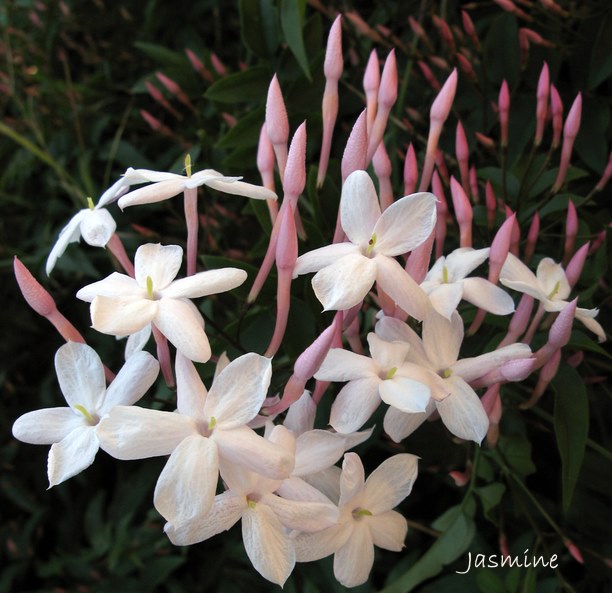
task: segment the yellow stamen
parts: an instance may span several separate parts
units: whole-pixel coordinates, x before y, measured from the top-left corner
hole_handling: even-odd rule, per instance
[[[368,246],[366,251],[366,255],[370,255],[370,254],[374,247],[376,243],[377,239],[377,237],[375,233],[373,233],[370,240],[369,239]]]
[[[215,427],[217,423],[217,421],[215,417],[211,417],[211,418],[208,425],[208,430],[213,430]]]
[[[93,200],[91,197],[87,197],[87,203],[88,207],[90,210],[94,210],[95,208]]]
[[[187,154],[184,160],[185,170],[187,177],[191,177],[192,173],[192,166],[190,154]]]
[[[397,367],[393,367],[393,368],[389,370],[386,374],[386,375],[385,379],[388,380],[392,379],[397,371]]]
[[[449,279],[447,265],[443,266],[443,283],[449,283]]]
[[[147,294],[149,299],[153,299],[153,282],[150,276],[146,276],[146,282]]]
[[[452,370],[448,368],[444,370],[442,374],[443,378],[449,378],[452,374]]]
[[[365,516],[372,516],[373,514],[369,510],[365,509],[355,509],[352,514],[354,518],[358,520]]]
[[[549,295],[548,298],[552,300],[557,294],[559,292],[560,286],[560,281],[558,281],[555,285],[553,289]]]
[[[256,505],[256,502],[250,499],[247,499],[247,504],[249,508],[254,509],[255,509]]]
[[[79,404],[77,404],[73,406],[73,407],[84,416],[89,423],[94,424],[95,420],[91,414],[87,411],[85,407]]]

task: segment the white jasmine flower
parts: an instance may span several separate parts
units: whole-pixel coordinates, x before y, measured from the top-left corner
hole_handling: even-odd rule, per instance
[[[99,447],[98,429],[100,420],[118,406],[129,406],[139,400],[154,382],[159,372],[159,365],[156,359],[146,352],[138,352],[127,361],[111,384],[106,388],[103,365],[95,350],[84,344],[69,341],[56,352],[55,367],[62,392],[69,407],[48,408],[30,412],[17,419],[13,426],[13,435],[21,441],[32,444],[51,445],[48,461],[48,475],[50,488],[81,472],[92,464]]]
[[[127,336],[140,331],[152,322],[179,351],[192,360],[205,363],[211,356],[209,341],[204,331],[204,322],[198,310],[188,299],[205,296],[233,289],[243,283],[247,276],[245,271],[234,268],[226,268],[201,272],[185,278],[174,280],[182,263],[182,249],[178,246],[163,246],[157,243],[140,246],[135,255],[135,279],[121,273],[113,273],[105,279],[86,286],[77,292],[77,297],[91,303],[92,326],[100,332],[117,336]]]
[[[433,306],[440,314],[449,319],[461,300],[463,299],[482,309],[497,315],[506,315],[514,312],[514,304],[512,299],[507,293],[484,278],[467,278],[465,277],[486,260],[489,256],[490,248],[475,250],[470,247],[457,249],[447,256],[440,257],[435,263],[420,286],[428,295]]]
[[[365,171],[355,171],[344,182],[340,204],[341,224],[350,242],[334,244],[314,250],[299,257],[294,268],[294,276],[317,271],[312,281],[314,292],[326,310],[346,310],[362,302],[375,282],[404,310],[420,321],[430,306],[425,294],[394,258],[412,250],[425,241],[432,231],[436,219],[435,196],[429,193],[419,193],[407,196],[395,202],[381,214],[379,203],[372,180]]]

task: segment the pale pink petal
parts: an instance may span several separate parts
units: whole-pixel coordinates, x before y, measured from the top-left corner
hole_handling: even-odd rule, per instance
[[[293,274],[294,277],[311,272],[316,272],[334,263],[345,256],[351,254],[360,254],[359,247],[348,242],[338,243],[319,248],[302,255],[297,259]]]
[[[394,508],[411,493],[418,471],[418,457],[410,454],[398,454],[387,459],[369,476],[365,484],[363,504],[374,516]]]
[[[450,432],[461,439],[472,440],[480,444],[486,435],[489,427],[489,419],[480,400],[472,388],[460,377],[453,375],[446,380],[451,387],[451,394],[443,400],[436,402],[436,406],[443,422]]]
[[[179,352],[177,352],[175,370],[176,374],[177,394],[177,408],[180,414],[196,419],[204,420],[204,407],[207,395],[207,391],[194,365],[191,360]]]
[[[153,301],[137,296],[114,297],[96,296],[93,301],[90,310],[93,328],[103,333],[123,337],[140,331],[154,319],[158,312],[158,301]]]
[[[236,180],[229,181],[230,178],[220,178],[218,179],[209,179],[204,183],[209,187],[227,193],[247,197],[252,199],[265,200],[276,200],[277,196],[274,192],[264,187]]]
[[[171,542],[175,545],[191,545],[205,540],[230,529],[234,524],[238,522],[247,506],[246,496],[237,495],[229,491],[216,496],[208,513],[180,526],[167,523],[164,529]]]
[[[332,406],[330,416],[330,425],[337,431],[343,434],[352,433],[360,429],[368,420],[381,403],[378,387],[381,380],[377,377],[369,377],[362,379],[357,379],[346,384],[337,395]]]
[[[255,503],[253,508],[250,504],[245,511],[242,518],[242,533],[245,550],[255,569],[266,579],[282,586],[290,575],[295,564],[295,550],[292,542],[288,537],[282,524],[272,510],[267,505]]]
[[[333,554],[343,546],[351,535],[352,531],[349,524],[341,524],[316,533],[308,534],[300,534],[295,540],[296,559],[300,562],[308,562],[318,560],[324,558]]]
[[[378,199],[374,185],[369,175],[365,171],[357,170],[349,175],[343,185],[340,206],[340,213],[342,229],[353,244],[363,246],[367,245],[372,236],[374,228],[381,215]]]
[[[342,435],[323,430],[318,429],[305,432],[298,436],[296,440],[296,457],[293,475],[297,476],[310,474],[322,470],[335,464],[342,456],[345,450],[345,439]]]
[[[528,293],[535,297],[534,293],[541,294],[539,285],[535,275],[522,261],[509,252],[501,271],[500,278],[501,283],[507,286],[511,286],[509,283],[519,282],[530,287],[532,292]]]
[[[437,285],[428,293],[431,304],[436,311],[445,318],[450,320],[452,313],[456,310],[459,303],[464,295],[464,282],[445,283]]]
[[[371,355],[377,365],[382,371],[387,372],[402,365],[410,348],[409,344],[399,341],[393,342],[389,342],[382,339],[374,333],[369,333],[367,339]]]
[[[265,399],[270,382],[272,372],[271,359],[252,353],[248,353],[232,361],[218,376],[213,383],[206,400],[204,411],[207,418],[215,418],[218,429],[228,430],[246,424],[257,415]]]
[[[366,582],[372,567],[374,558],[374,548],[371,535],[366,522],[362,521],[355,524],[347,541],[334,555],[334,575],[339,582],[346,587],[354,587]]]
[[[534,298],[547,304],[550,302],[539,288],[532,286],[532,284],[519,281],[508,280],[502,276],[500,279],[500,283],[506,287],[522,293],[528,294]]]
[[[90,414],[94,413],[102,402],[106,388],[103,365],[98,355],[91,347],[81,343],[73,342],[68,342],[58,349],[55,356],[55,367],[61,390],[67,403],[73,408],[78,405],[84,407]]]
[[[431,397],[431,391],[427,385],[402,376],[396,376],[389,380],[385,380],[380,383],[379,388],[379,393],[382,400],[387,404],[398,409],[403,412],[410,413],[415,413],[424,412]]]
[[[151,243],[140,246],[136,252],[134,261],[135,271],[135,278],[138,284],[143,288],[147,289],[147,278],[151,279],[153,291],[160,291],[168,287],[177,275],[182,263],[183,250],[180,246],[174,245],[165,246]]]
[[[605,342],[607,338],[605,331],[601,325],[594,318],[598,313],[598,309],[587,310],[577,307],[575,316],[585,327],[597,335],[599,343]]]
[[[191,418],[172,412],[167,412],[142,408],[133,406],[115,406],[110,412],[97,426],[97,432],[101,448],[115,458],[124,460],[141,459],[158,456],[168,455],[187,437],[197,433],[196,425]]]
[[[408,529],[407,521],[400,513],[391,510],[373,517],[365,517],[372,539],[374,545],[381,548],[397,552],[401,551],[403,548]]]
[[[260,503],[268,506],[274,513],[285,527],[302,532],[316,532],[334,525],[338,519],[339,515],[338,509],[335,505],[328,503],[289,500],[273,494],[266,494],[261,498]]]
[[[464,334],[462,318],[455,311],[449,320],[433,311],[425,318],[423,325],[423,342],[425,351],[434,368],[439,371],[449,368],[454,363],[457,361],[459,352],[463,339]]]
[[[435,286],[443,282],[443,278],[444,268],[446,264],[446,260],[445,256],[440,256],[436,261],[427,274],[424,281],[421,284],[421,286],[428,294],[431,286]]]
[[[357,454],[352,452],[345,454],[342,466],[342,471],[340,479],[340,497],[339,506],[342,507],[350,502],[356,505],[361,498],[361,494],[363,490],[365,482],[365,473],[362,461]]]
[[[406,362],[398,369],[394,379],[400,377],[404,377],[421,384],[426,385],[429,390],[430,396],[437,400],[442,399],[448,395],[449,391],[447,386],[444,380],[436,371],[431,369],[431,365],[425,366],[416,363]]]
[[[340,382],[353,380],[367,377],[378,376],[379,371],[379,367],[371,358],[346,350],[339,348],[331,348],[321,366],[314,377],[319,380]]]
[[[288,451],[265,439],[246,426],[229,430],[214,430],[212,436],[219,448],[219,455],[250,470],[272,479],[283,479],[288,477],[294,468],[294,456],[293,451]]]
[[[129,166],[122,178],[131,184],[136,184],[146,182],[152,182],[157,183],[162,181],[177,180],[184,182],[187,178],[186,176],[175,173],[167,172],[162,172],[141,168],[136,170]]]
[[[449,276],[449,282],[455,282],[464,278],[485,261],[489,257],[490,248],[476,250],[470,247],[460,248],[455,250],[446,257],[446,264]]]
[[[392,257],[400,255],[411,251],[424,242],[432,232],[436,219],[436,197],[430,193],[423,192],[401,198],[386,209],[376,224],[373,231],[376,236],[376,242],[374,246],[375,253],[382,254]]]
[[[565,300],[569,295],[571,291],[566,275],[561,265],[548,258],[543,258],[539,264],[536,273],[538,284],[541,290],[548,298]]]
[[[431,399],[425,412],[413,414],[406,414],[392,407],[388,409],[385,415],[383,423],[383,427],[388,436],[395,442],[399,443],[405,438],[414,432],[432,414],[435,409],[435,404]]]
[[[283,424],[297,436],[305,432],[313,429],[316,414],[317,406],[312,399],[310,392],[304,391],[301,397],[289,407],[285,418]]]
[[[102,209],[88,210],[86,215],[82,219],[80,227],[80,231],[84,241],[92,246],[99,247],[105,247],[116,229],[116,224],[110,213],[106,209]]]
[[[96,296],[116,297],[131,296],[142,298],[146,298],[146,289],[138,285],[134,279],[124,274],[114,272],[103,280],[90,284],[80,289],[76,295],[78,299],[88,302],[92,302]]]
[[[167,288],[162,291],[163,297],[180,298],[196,298],[228,291],[240,286],[247,278],[247,273],[243,270],[235,268],[224,268],[197,273],[194,275],[174,281]]]
[[[107,414],[115,405],[131,405],[138,401],[153,384],[159,374],[159,363],[152,355],[147,352],[140,351],[131,356],[126,362],[108,388],[101,404],[98,408],[100,415]]]
[[[346,310],[361,303],[372,287],[377,275],[377,266],[374,260],[360,254],[355,253],[343,257],[334,263],[320,270],[312,279],[312,284],[315,294],[326,310]]]
[[[184,301],[180,299],[163,298],[157,302],[159,306],[157,314],[153,320],[160,331],[180,352],[195,362],[206,362],[210,359],[211,353],[209,342],[202,326],[202,319],[189,301]]]
[[[416,332],[405,323],[398,319],[391,317],[385,316],[377,322],[375,329],[377,335],[383,339],[390,342],[400,341],[408,343],[410,346],[407,356],[408,360],[426,368],[431,366],[425,352],[421,338],[416,333]]]
[[[208,513],[213,503],[218,480],[218,457],[216,444],[212,440],[199,435],[192,435],[183,440],[172,453],[158,479],[154,493],[154,504],[156,509],[169,523],[179,528],[200,518]]]
[[[513,313],[515,309],[513,299],[502,289],[487,280],[483,278],[474,277],[465,279],[463,283],[463,298],[477,307],[496,315],[507,315]]]
[[[50,445],[59,442],[78,427],[87,426],[86,418],[69,407],[59,407],[32,411],[20,416],[13,425],[12,433],[15,438],[26,443],[38,445]]]
[[[306,476],[302,478],[315,488],[320,491],[323,495],[336,504],[338,504],[340,497],[340,484],[341,470],[338,466],[333,466],[314,474]]]
[[[300,477],[293,475],[290,478],[283,480],[275,491],[276,494],[290,500],[299,501],[316,502],[328,504],[333,504],[330,498],[319,489]],[[340,468],[333,466],[338,472],[335,482],[339,482],[339,476]],[[324,470],[317,475],[328,472],[328,470]],[[337,489],[340,487],[337,484]]]
[[[49,254],[46,264],[46,272],[48,276],[53,269],[57,261],[63,254],[69,243],[78,241],[81,235],[80,226],[82,220],[89,210],[84,209],[77,212],[60,232],[59,236],[50,253]]]
[[[185,186],[186,177],[176,175],[172,175],[172,177],[135,190],[126,194],[118,200],[118,204],[121,209],[137,205],[147,204],[159,202],[175,196],[182,192]]]
[[[397,261],[390,257],[378,254],[375,259],[377,267],[377,271],[376,280],[387,295],[393,299],[398,306],[410,315],[418,320],[422,320],[431,307],[427,295]]]
[[[517,343],[506,346],[485,354],[470,358],[465,358],[458,361],[451,366],[452,374],[460,377],[468,383],[484,375],[510,361],[531,358],[531,349],[527,344]]]
[[[74,430],[58,443],[53,444],[49,452],[47,472],[50,488],[76,475],[91,465],[99,448],[99,445],[94,426],[81,426]]]
[[[143,350],[150,338],[152,330],[151,324],[148,324],[137,332],[128,336],[125,348],[125,358],[126,360],[138,352]]]

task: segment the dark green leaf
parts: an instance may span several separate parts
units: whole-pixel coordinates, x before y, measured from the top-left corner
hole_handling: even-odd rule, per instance
[[[588,435],[589,419],[589,410],[587,394],[583,381],[575,369],[566,365],[562,365],[552,383],[555,394],[554,423],[557,443],[562,463],[562,492],[563,506],[565,513],[569,508],[574,490],[581,468]]]
[[[272,57],[278,45],[280,38],[280,34],[278,24],[278,17],[273,0],[240,0],[239,5],[240,12],[241,34],[242,39],[246,47],[259,56],[266,58]]]
[[[236,103],[257,100],[262,103],[266,96],[271,77],[267,67],[252,67],[244,71],[231,74],[221,79],[211,86],[205,94],[206,98],[210,100],[226,103]]]
[[[248,113],[238,121],[224,136],[220,138],[218,145],[222,148],[241,148],[257,146],[259,135],[264,119],[264,108],[262,107]]]
[[[476,572],[476,581],[480,590],[484,593],[506,593],[506,588],[504,583],[494,570],[488,569],[478,569]]]
[[[531,444],[525,435],[517,434],[511,434],[509,435],[500,435],[498,443],[498,448],[512,468],[514,469],[519,476],[523,478],[535,472],[536,468],[532,460],[531,451]]]
[[[590,89],[593,89],[612,75],[612,37],[609,32],[612,28],[612,15],[607,14],[600,22],[597,34],[593,42],[589,71],[588,84]]]
[[[491,511],[500,504],[504,493],[506,489],[505,485],[501,483],[495,483],[476,489],[476,492],[480,498],[482,503],[485,516],[491,520],[492,516]]]
[[[185,57],[179,53],[170,50],[163,46],[152,43],[144,42],[135,42],[134,46],[146,55],[163,65],[168,66],[175,66],[184,65],[186,61]]]
[[[290,49],[308,79],[311,80],[308,58],[306,53],[303,36],[302,26],[306,2],[303,0],[283,0],[281,6],[281,23],[283,32]]]

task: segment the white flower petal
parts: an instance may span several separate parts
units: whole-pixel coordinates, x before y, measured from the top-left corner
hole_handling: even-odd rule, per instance
[[[138,352],[143,350],[150,338],[152,330],[151,324],[147,324],[142,329],[131,335],[127,338],[125,349],[125,358],[126,360]]]
[[[377,376],[380,370],[378,366],[371,358],[346,350],[339,348],[331,348],[316,374],[315,375],[316,380],[333,381],[339,382]]]
[[[73,408],[78,405],[84,407],[90,414],[94,413],[102,402],[106,388],[103,365],[97,353],[90,347],[85,344],[74,342],[68,342],[59,348],[55,356],[55,367],[60,387],[68,404]]]
[[[51,446],[48,459],[48,476],[50,488],[76,475],[91,465],[99,448],[95,428],[91,426],[82,426],[74,430],[58,443]]]
[[[207,397],[204,410],[206,417],[210,418],[215,417],[218,428],[226,430],[246,424],[256,416],[264,402],[271,378],[272,370],[271,359],[252,353],[247,353],[234,360],[221,372],[213,383]]]
[[[387,372],[402,365],[406,361],[406,356],[411,346],[405,342],[398,341],[394,342],[389,342],[382,339],[374,333],[368,333],[367,339],[371,355],[381,371]]]
[[[423,325],[423,343],[425,351],[435,370],[440,371],[448,368],[457,361],[459,352],[464,336],[463,323],[461,318],[455,311],[451,316],[450,321],[433,310],[425,317]]]
[[[276,200],[277,196],[274,192],[264,187],[233,179],[230,181],[227,180],[231,178],[211,178],[204,183],[209,187],[229,194],[247,197],[252,199],[265,200]]]
[[[464,281],[452,283],[445,283],[437,285],[428,293],[431,304],[436,311],[445,318],[450,320],[452,313],[456,310],[459,303],[464,295]]]
[[[308,252],[298,257],[293,273],[294,277],[305,274],[318,271],[334,263],[345,256],[351,254],[360,254],[359,247],[349,242],[343,242],[330,245]]]
[[[409,378],[399,376],[395,376],[390,380],[384,380],[379,386],[379,391],[381,399],[387,404],[398,409],[403,412],[410,413],[415,413],[424,412],[431,397],[431,391],[427,385]]]
[[[60,441],[77,428],[86,425],[86,418],[69,407],[58,407],[32,411],[20,416],[13,425],[12,432],[15,438],[26,443],[38,445],[50,445]]]
[[[455,282],[464,278],[485,261],[489,256],[490,248],[476,250],[470,247],[456,249],[446,257],[446,264],[449,276],[449,282]]]
[[[218,481],[218,463],[217,446],[212,440],[199,435],[192,435],[183,440],[174,450],[159,477],[154,492],[154,505],[158,512],[176,528],[180,528],[189,523],[196,521],[208,513],[212,506]]]
[[[374,260],[357,253],[344,256],[334,263],[320,270],[312,279],[312,284],[315,294],[326,310],[346,310],[361,303],[368,293],[377,277],[377,265]]]
[[[520,343],[515,343],[476,357],[462,359],[458,361],[451,366],[452,374],[460,377],[468,383],[484,375],[510,361],[531,358],[531,350],[528,345]]]
[[[90,284],[80,289],[76,295],[78,299],[88,302],[92,302],[96,296],[117,297],[132,296],[142,298],[146,298],[146,289],[140,287],[134,279],[124,274],[114,272],[103,280]]]
[[[598,313],[598,309],[587,310],[580,308],[576,308],[575,318],[579,320],[585,327],[597,335],[599,343],[603,343],[607,339],[605,331],[601,325],[594,318]]]
[[[538,285],[542,292],[550,298],[563,300],[567,298],[571,291],[566,275],[561,265],[548,258],[544,258],[539,262],[536,274]],[[554,294],[554,297],[550,296]]]
[[[293,432],[296,437],[303,433],[313,429],[316,414],[317,406],[312,399],[310,392],[304,391],[301,397],[289,407],[283,425]]]
[[[146,244],[139,247],[135,255],[135,279],[140,287],[147,289],[147,278],[151,279],[153,291],[160,291],[168,287],[177,275],[182,263],[183,250],[180,246],[174,245],[164,246],[160,244]]]
[[[526,283],[521,281],[515,281],[509,280],[503,277],[500,277],[500,283],[506,287],[519,292],[527,294],[538,300],[542,302],[546,305],[551,302],[542,292],[539,288],[533,287],[530,283]]]
[[[273,494],[266,494],[261,498],[260,503],[269,506],[285,527],[302,532],[313,532],[320,531],[333,525],[338,520],[339,514],[338,508],[335,505],[328,503],[289,500]]]
[[[101,195],[96,205],[96,209],[102,208],[112,203],[128,191],[130,184],[129,179],[124,176],[119,179]]]
[[[480,308],[496,315],[507,315],[513,313],[515,309],[513,299],[502,289],[483,278],[466,278],[463,284],[463,298],[467,301]]]
[[[374,184],[366,171],[358,170],[350,174],[345,181],[342,190],[340,204],[340,216],[342,228],[349,239],[355,245],[364,246],[368,244],[376,224],[381,215],[379,203]]]
[[[116,224],[110,213],[105,208],[88,210],[86,215],[82,219],[80,227],[80,231],[84,241],[92,246],[99,247],[105,247],[112,236],[116,229]]]
[[[406,519],[399,513],[395,511],[389,511],[372,517],[366,517],[372,539],[375,546],[388,550],[398,552],[403,549],[408,527]]]
[[[410,454],[399,454],[386,459],[368,478],[364,487],[363,506],[375,516],[397,507],[410,493],[418,474],[418,457]]]
[[[377,377],[368,377],[354,380],[346,384],[337,395],[332,406],[330,416],[330,425],[337,431],[343,434],[352,433],[360,429],[368,420],[381,403],[378,386],[382,380]]]
[[[486,435],[489,427],[489,420],[480,399],[469,385],[460,377],[453,375],[446,380],[451,387],[451,394],[443,400],[435,403],[444,424],[453,435],[466,440],[472,440],[480,444]]]
[[[124,179],[131,184],[136,184],[146,182],[154,182],[156,183],[161,181],[176,180],[180,180],[184,182],[187,178],[186,176],[170,172],[161,172],[142,168],[136,169],[129,167],[126,171],[123,176]]]
[[[520,282],[530,287],[532,292],[528,293],[531,294],[536,293],[541,295],[540,287],[535,275],[522,261],[509,252],[501,271],[500,278],[501,283],[508,286],[512,286],[508,283]]]
[[[171,178],[135,190],[126,194],[118,200],[118,206],[122,209],[136,205],[148,204],[159,202],[174,197],[183,191],[185,186],[186,177],[171,174]]]
[[[242,284],[247,278],[247,273],[243,270],[235,268],[224,268],[201,272],[194,275],[174,281],[167,288],[162,291],[163,297],[180,298],[196,298],[224,292],[231,290]]]
[[[333,554],[343,546],[351,535],[351,530],[348,524],[337,525],[316,533],[308,533],[300,534],[295,540],[295,544],[296,558],[298,562],[308,562],[321,559]]]
[[[193,363],[185,356],[177,351],[175,370],[176,374],[177,394],[177,408],[180,414],[196,419],[204,419],[204,407],[207,395],[207,391]]]
[[[90,310],[93,328],[102,333],[117,336],[126,336],[140,331],[154,319],[158,312],[158,301],[154,301],[135,296],[112,297],[96,296],[92,302]]]
[[[356,523],[347,541],[334,555],[334,574],[337,580],[343,585],[347,587],[354,587],[366,582],[372,567],[374,558],[374,548],[369,530],[365,521]]]
[[[422,192],[404,197],[390,205],[382,214],[375,226],[373,232],[376,236],[375,252],[391,257],[397,256],[413,250],[424,242],[432,232],[436,219],[436,198],[432,193]]]
[[[348,504],[355,506],[359,504],[364,486],[365,482],[365,473],[362,461],[356,453],[351,452],[345,454],[342,465],[342,472],[340,478],[340,497],[339,506],[342,507]]]
[[[342,456],[345,450],[345,439],[342,435],[323,430],[311,430],[298,436],[296,440],[296,459],[293,474],[297,476],[310,474],[322,470],[335,464]]]
[[[49,254],[46,264],[46,272],[48,276],[53,269],[57,261],[63,254],[69,243],[78,241],[81,235],[80,226],[82,219],[87,214],[88,209],[78,211],[60,232],[59,236],[50,253]]]
[[[435,404],[433,398],[429,403],[425,412],[413,414],[407,414],[400,411],[395,408],[391,407],[386,412],[383,423],[383,427],[388,436],[395,442],[399,443],[405,438],[414,432],[419,426],[425,422],[435,409]]]
[[[242,533],[245,550],[255,569],[266,579],[282,586],[290,575],[295,564],[295,551],[293,543],[288,537],[282,524],[272,510],[267,505],[256,503],[254,507],[248,506],[242,517]]]
[[[375,329],[377,335],[383,339],[390,342],[400,341],[408,343],[410,346],[407,356],[408,360],[426,368],[430,368],[431,364],[425,352],[421,338],[416,333],[416,332],[405,323],[395,318],[385,316],[377,322]]]

